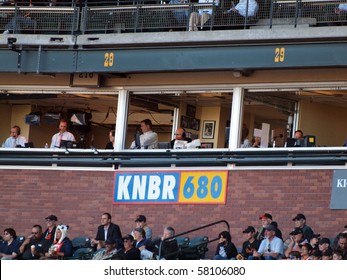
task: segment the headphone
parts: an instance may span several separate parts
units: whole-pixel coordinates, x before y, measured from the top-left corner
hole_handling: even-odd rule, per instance
[[[21,134],[21,130],[19,126],[16,125],[12,127],[15,128],[17,131],[17,135],[20,135]]]
[[[186,138],[186,132],[184,128],[183,129],[182,137],[183,139]]]

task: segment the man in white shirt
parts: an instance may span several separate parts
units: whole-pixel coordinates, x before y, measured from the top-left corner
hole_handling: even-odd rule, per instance
[[[63,140],[75,142],[76,141],[74,135],[71,133],[67,131],[68,122],[64,119],[61,119],[59,125],[59,132],[53,135],[52,140],[50,147],[51,148],[59,148],[61,145],[61,141]]]
[[[152,129],[152,124],[151,120],[147,119],[141,121],[141,129],[142,133],[140,136],[140,147],[136,147],[136,144],[134,140],[129,148],[131,149],[139,148],[144,149],[158,149],[158,137],[157,133],[153,132]]]
[[[27,143],[27,139],[23,136],[20,135],[21,131],[20,127],[16,125],[12,127],[10,131],[10,137],[6,139],[6,140],[3,145],[4,148],[12,148],[21,147],[25,147],[25,143]]]
[[[280,238],[276,237],[276,228],[275,226],[270,224],[265,229],[265,234],[266,238],[262,240],[262,241],[257,251],[254,251],[253,256],[248,258],[251,259],[260,259],[262,258],[266,260],[277,260],[282,258],[284,251],[284,247],[283,242]]]

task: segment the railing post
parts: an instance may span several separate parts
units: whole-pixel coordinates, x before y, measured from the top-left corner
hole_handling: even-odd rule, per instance
[[[273,9],[275,0],[271,0],[270,8],[269,23],[269,27],[271,30],[272,26],[273,15],[274,7]]]

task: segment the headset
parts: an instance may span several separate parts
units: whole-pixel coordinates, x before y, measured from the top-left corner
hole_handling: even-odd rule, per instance
[[[16,125],[11,128],[15,128],[17,131],[17,135],[20,135],[21,134],[21,130],[19,126]]]

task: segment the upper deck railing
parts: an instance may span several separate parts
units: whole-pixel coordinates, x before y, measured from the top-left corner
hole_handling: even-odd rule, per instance
[[[212,0],[208,3],[201,3],[185,2],[174,4],[157,1],[132,1],[121,0],[117,1],[59,1],[54,5],[50,5],[51,1],[32,2],[34,6],[24,6],[18,1],[13,5],[0,5],[0,31],[10,34],[82,34],[90,33],[159,32],[201,30],[242,29],[255,28],[272,28],[276,26],[288,26],[292,27],[309,26],[343,25],[347,23],[347,5],[346,0],[271,0],[259,1],[257,12],[253,15],[251,4],[246,4],[245,13],[230,11],[231,5],[228,0],[218,3]],[[194,16],[196,21],[203,17],[204,14],[204,24],[198,21],[194,29]]]

